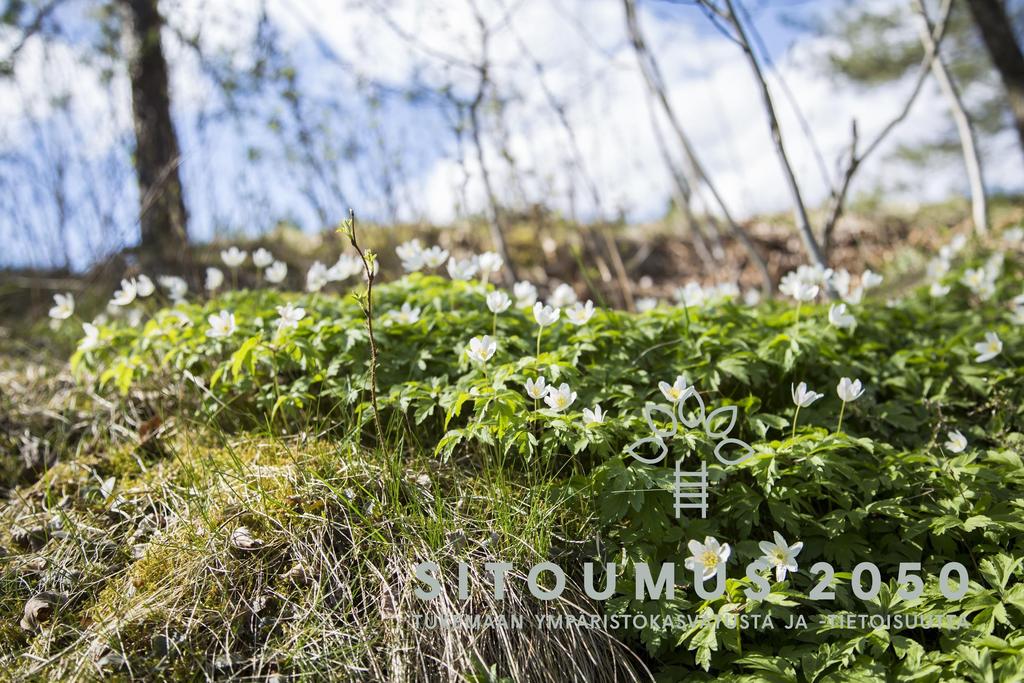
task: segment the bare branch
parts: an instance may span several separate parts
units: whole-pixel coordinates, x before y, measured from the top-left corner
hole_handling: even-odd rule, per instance
[[[914,8],[921,20],[920,31],[920,39],[926,49],[934,53],[934,58],[931,63],[931,71],[948,102],[959,136],[970,188],[972,207],[972,216],[976,232],[985,235],[988,231],[987,201],[980,158],[970,117],[965,108],[959,93],[936,45],[933,36],[933,28],[926,8],[921,0],[911,0]]]
[[[767,294],[771,293],[773,286],[766,263],[747,234],[732,217],[723,199],[698,160],[696,154],[677,117],[667,95],[667,90],[656,61],[646,46],[636,13],[635,0],[622,0],[626,15],[627,29],[643,76],[650,90],[660,105],[683,151],[685,160],[692,175],[700,180],[712,196],[734,236],[744,247],[761,275],[763,291]]]
[[[492,183],[485,156],[481,135],[480,110],[491,84],[490,75],[489,46],[491,31],[475,4],[471,2],[480,32],[480,62],[475,66],[478,76],[477,88],[474,97],[468,106],[470,132],[487,198],[490,212],[489,223],[492,240],[496,249],[501,256],[513,282],[518,279],[515,267],[511,260],[506,240],[502,210]]]
[[[828,268],[825,258],[813,233],[804,200],[786,151],[773,100],[762,70],[752,49],[744,27],[734,8],[733,0],[725,0],[727,16],[735,31],[740,44],[759,86],[774,145],[784,173],[784,177],[793,202],[793,210],[799,232],[809,259],[823,269]]]
[[[65,0],[52,0],[40,8],[30,23],[22,29],[22,33],[18,41],[12,48],[6,59],[0,60],[0,64],[13,64],[17,56],[25,46],[29,39],[42,30],[46,21]]]

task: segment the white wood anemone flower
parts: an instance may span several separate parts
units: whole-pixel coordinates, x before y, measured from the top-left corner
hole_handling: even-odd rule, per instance
[[[504,259],[498,254],[494,252],[484,252],[477,257],[477,262],[480,272],[485,278],[491,274],[499,272],[504,266]]]
[[[842,402],[837,428],[837,432],[841,432],[842,425],[846,404],[856,400],[862,396],[864,392],[860,379],[852,380],[847,377],[842,377],[837,386],[837,394]]]
[[[583,424],[588,427],[597,424],[601,424],[604,422],[605,416],[604,412],[600,404],[595,404],[594,409],[585,408],[582,410]]]
[[[284,305],[275,307],[279,317],[276,323],[277,330],[281,331],[285,329],[297,329],[299,323],[305,316],[305,309],[301,307],[297,307],[290,303]]]
[[[571,305],[577,302],[578,298],[572,287],[566,283],[562,283],[553,290],[547,302],[552,308],[563,308]]]
[[[635,305],[638,313],[645,313],[655,309],[659,306],[660,302],[656,297],[643,297],[636,300]]]
[[[798,541],[790,546],[780,532],[774,531],[774,542],[760,541],[759,546],[765,560],[769,566],[775,568],[776,581],[784,581],[788,572],[796,572],[798,568],[796,557],[802,549],[804,544]]]
[[[306,276],[306,291],[314,293],[319,291],[328,284],[329,280],[327,267],[323,263],[316,261],[308,268]]]
[[[791,385],[791,393],[794,404],[799,408],[807,407],[825,395],[808,389],[806,382],[801,382],[796,385]]]
[[[685,559],[684,564],[685,568],[694,572],[699,571],[701,579],[705,580],[715,575],[720,565],[724,565],[730,556],[731,550],[729,544],[720,544],[714,537],[706,536],[703,543],[691,539],[686,546],[692,555]]]
[[[687,375],[678,375],[675,380],[671,385],[664,381],[660,381],[658,385],[659,389],[665,398],[671,403],[676,403],[680,401],[689,387]]]
[[[1003,343],[999,337],[995,332],[990,331],[985,334],[985,340],[974,344],[974,349],[977,354],[975,361],[979,363],[986,362],[998,356],[1003,351]]]
[[[533,309],[533,313],[535,320],[539,326],[544,327],[554,324],[560,318],[560,309],[539,302],[535,302]]]
[[[479,266],[475,257],[460,260],[453,257],[447,261],[447,272],[452,280],[457,280],[464,281],[472,279],[479,270]]]
[[[820,290],[820,285],[810,281],[808,276],[797,270],[786,274],[782,279],[779,286],[779,291],[799,302],[805,302],[810,301],[817,297]]]
[[[837,386],[837,394],[844,403],[855,401],[863,395],[864,389],[859,379],[852,380],[847,377],[842,377]]]
[[[87,351],[96,348],[99,344],[99,331],[98,327],[90,323],[86,322],[82,324],[84,336],[78,343],[78,348],[83,351]]]
[[[497,343],[495,339],[489,335],[485,335],[482,337],[474,337],[470,340],[466,353],[469,358],[475,362],[483,364],[490,360],[494,355],[497,349]]]
[[[521,308],[533,306],[537,302],[538,292],[535,286],[530,281],[518,281],[513,287],[513,293],[516,299],[516,307]]]
[[[489,310],[496,315],[508,310],[512,303],[510,298],[504,291],[496,290],[488,294],[486,298],[486,303]]]
[[[122,279],[120,288],[114,294],[111,303],[117,306],[126,306],[130,304],[136,299],[137,293],[137,284],[135,280]]]
[[[261,269],[269,266],[275,261],[273,254],[268,250],[262,247],[254,251],[252,257],[254,266]]]
[[[420,256],[425,267],[433,269],[443,266],[449,258],[449,252],[436,245],[423,250]]]
[[[944,445],[945,448],[952,453],[957,454],[962,452],[967,448],[968,442],[965,436],[959,430],[952,430],[947,433],[947,440]]]
[[[877,287],[881,285],[884,279],[882,275],[873,272],[872,270],[868,269],[863,272],[861,276],[861,288],[866,291]]]
[[[341,254],[334,265],[325,271],[324,276],[327,282],[341,282],[361,273],[364,269],[362,261],[357,257],[345,254]],[[375,276],[379,268],[379,261],[374,260],[373,265],[373,271]]]
[[[173,302],[179,302],[185,299],[188,289],[188,284],[184,279],[178,276],[167,275],[157,277],[159,284],[167,290],[168,296]]]
[[[53,295],[54,306],[49,309],[49,317],[55,320],[65,320],[69,318],[74,314],[75,308],[75,303],[74,296],[70,293],[62,294],[58,293]]]
[[[418,239],[414,239],[403,243],[396,247],[396,254],[400,259],[403,269],[407,272],[415,272],[421,270],[424,264],[423,257],[423,249]]]
[[[412,307],[410,303],[404,302],[400,309],[389,311],[387,315],[389,323],[396,324],[409,325],[414,324],[420,320],[421,308],[417,307]]]
[[[591,319],[595,312],[594,304],[591,300],[587,300],[584,305],[578,302],[567,309],[566,314],[567,319],[572,323],[578,326],[584,325]]]
[[[205,275],[205,288],[209,291],[213,292],[220,288],[224,281],[224,275],[222,271],[215,267],[207,267]]]
[[[232,269],[237,268],[243,264],[248,256],[247,252],[240,249],[236,246],[233,246],[226,250],[222,250],[220,254],[222,261],[227,267]]]
[[[264,276],[267,281],[273,284],[279,284],[286,278],[288,269],[287,264],[281,261],[274,261],[270,266],[265,269]]]
[[[137,296],[141,298],[147,297],[153,294],[155,290],[155,286],[152,280],[146,274],[139,274],[136,279],[136,288]]]
[[[227,337],[233,334],[237,329],[235,317],[233,313],[229,311],[223,310],[216,314],[211,314],[208,318],[209,328],[207,335],[211,337],[220,338]]]
[[[842,329],[852,329],[856,327],[856,320],[854,316],[848,312],[847,303],[840,303],[831,305],[828,316],[830,325]]]
[[[540,400],[544,398],[548,389],[544,376],[540,376],[535,380],[528,378],[524,384],[527,395],[536,400]]]
[[[574,403],[577,397],[577,392],[571,390],[567,383],[562,383],[557,389],[553,386],[548,387],[544,400],[547,406],[554,412],[562,412]]]

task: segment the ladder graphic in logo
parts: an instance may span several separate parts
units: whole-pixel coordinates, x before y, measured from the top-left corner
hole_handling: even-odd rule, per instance
[[[706,518],[708,509],[708,492],[707,467],[705,462],[701,461],[699,471],[682,471],[683,459],[678,459],[675,468],[674,507],[677,519],[682,516],[682,511],[688,509],[695,509],[700,510],[701,518]]]

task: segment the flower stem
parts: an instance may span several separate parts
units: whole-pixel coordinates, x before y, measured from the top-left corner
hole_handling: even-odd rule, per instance
[[[493,316],[492,329],[492,336],[496,336],[497,313],[496,312]]]
[[[539,327],[537,339],[536,352],[536,357],[539,361],[540,352],[541,348],[541,339],[543,331],[543,325]]]
[[[797,424],[798,417],[800,410],[800,405],[798,404],[795,411],[793,421],[791,434],[791,438],[795,438],[795,431]]]
[[[842,403],[841,410],[839,416],[838,424],[837,429],[837,433],[841,433],[842,424],[846,403],[845,399]]]
[[[690,335],[691,320],[690,319],[689,308],[684,298],[682,302],[684,310],[685,321],[686,323],[685,332],[688,340],[692,342],[692,339]]]

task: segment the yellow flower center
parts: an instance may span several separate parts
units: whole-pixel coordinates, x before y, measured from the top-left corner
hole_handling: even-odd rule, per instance
[[[701,564],[707,569],[712,569],[716,567],[719,562],[719,556],[714,552],[710,550],[705,550],[700,556]]]

